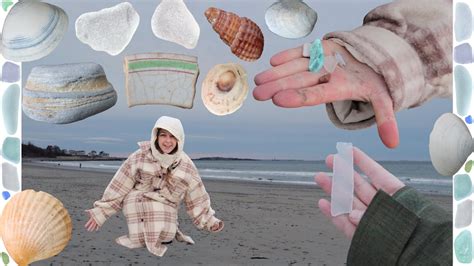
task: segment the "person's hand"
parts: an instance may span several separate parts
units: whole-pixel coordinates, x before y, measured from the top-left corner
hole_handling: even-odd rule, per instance
[[[331,41],[322,40],[325,55],[329,55],[337,52],[342,55],[346,64],[342,69],[339,65],[330,76],[321,74],[322,70],[318,73],[308,72],[309,58],[302,57],[302,46],[281,52],[273,56],[270,61],[272,68],[256,75],[254,80],[257,87],[253,90],[253,95],[256,100],[264,101],[271,99],[276,106],[291,108],[306,106],[311,106],[338,101],[349,100],[368,102],[372,104],[375,115],[379,135],[383,143],[390,148],[395,148],[399,143],[398,129],[393,109],[393,103],[383,78],[371,68],[355,59],[345,48]]]
[[[224,227],[224,222],[222,221],[218,221],[220,222],[217,222],[210,228],[211,232],[217,233],[218,232],[222,231]]]
[[[89,216],[89,220],[86,222],[85,226],[86,230],[90,232],[99,230],[100,227],[93,218],[90,214],[90,213],[86,211],[86,212]]]
[[[390,173],[360,150],[354,147],[353,152],[354,164],[363,172],[367,175],[371,182],[370,183],[354,170],[354,194],[353,211],[349,214],[332,217],[330,212],[331,206],[329,201],[321,198],[318,203],[320,209],[324,215],[331,219],[332,223],[351,240],[359,223],[365,211],[371,202],[378,190],[381,189],[388,194],[392,195],[400,189],[405,186],[401,181]],[[331,188],[332,182],[330,177],[324,173],[318,173],[315,177],[316,182],[329,196],[331,193]],[[329,155],[326,159],[326,164],[328,168],[333,169],[333,155]]]

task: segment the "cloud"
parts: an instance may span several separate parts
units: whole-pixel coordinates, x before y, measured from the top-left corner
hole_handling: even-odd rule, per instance
[[[86,138],[83,142],[83,143],[92,144],[112,144],[124,142],[125,140],[119,138],[101,137],[89,137],[91,138]]]

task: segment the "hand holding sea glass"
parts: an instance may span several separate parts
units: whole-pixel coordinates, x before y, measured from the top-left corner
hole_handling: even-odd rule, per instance
[[[381,189],[391,196],[400,189],[405,186],[400,180],[385,169],[358,148],[353,148],[353,154],[354,164],[370,179],[370,183],[362,177],[358,172],[354,171],[354,191],[353,210],[348,214],[341,215],[334,217],[331,214],[331,205],[329,201],[325,199],[320,199],[318,203],[320,209],[324,215],[331,219],[333,224],[351,240],[357,227],[364,213],[379,189]],[[315,178],[316,183],[323,189],[326,194],[331,195],[332,180],[326,173],[318,173]],[[334,155],[329,155],[326,159],[326,164],[328,168],[333,169],[334,163]]]
[[[333,71],[328,79],[328,73],[323,63],[321,71],[315,72],[309,72],[309,65],[310,59],[303,56],[303,46],[291,49],[278,53],[271,58],[270,63],[273,67],[255,76],[256,87],[253,93],[254,98],[261,101],[272,99],[274,104],[281,107],[291,108],[316,105],[347,100],[366,102],[371,104],[374,111],[380,137],[383,143],[388,147],[393,148],[398,146],[399,140],[397,124],[393,109],[393,103],[383,78],[367,65],[358,61],[343,47],[331,41],[323,40],[322,45],[325,59],[333,57],[337,65],[327,68]],[[340,56],[343,60],[337,60]],[[341,65],[343,61],[345,65]]]

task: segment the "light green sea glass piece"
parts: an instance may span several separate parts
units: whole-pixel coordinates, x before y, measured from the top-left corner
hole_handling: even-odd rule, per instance
[[[2,147],[3,155],[5,159],[13,163],[18,164],[20,160],[20,141],[18,138],[8,137],[4,140]]]
[[[461,263],[471,263],[472,259],[472,236],[470,231],[466,230],[464,230],[457,236],[454,242],[455,255],[456,255],[457,260]]]
[[[460,174],[454,176],[454,198],[457,200],[461,200],[471,195],[472,191],[472,182],[469,175],[467,174]]]
[[[465,165],[465,170],[468,174],[471,170],[473,165],[473,161],[471,160],[469,160]]]
[[[20,88],[17,84],[13,84],[8,87],[3,97],[2,102],[2,110],[5,128],[8,134],[12,135],[17,131],[18,123],[19,104],[20,94]]]
[[[12,0],[2,0],[2,9],[5,11],[7,11],[10,6],[14,4],[13,3]]]

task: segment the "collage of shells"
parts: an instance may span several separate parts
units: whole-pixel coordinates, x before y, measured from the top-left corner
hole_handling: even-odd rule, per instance
[[[266,43],[260,27],[265,27],[283,39],[295,39],[307,36],[312,32],[317,20],[317,13],[302,1],[280,0],[269,6],[265,14],[265,25],[258,25],[251,19],[229,11],[209,6],[204,12],[209,25],[199,24],[183,0],[163,0],[158,3],[150,21],[143,21],[131,2],[123,2],[107,8],[97,9],[91,4],[91,11],[73,16],[60,7],[47,1],[27,1],[3,0],[0,12],[0,23],[2,42],[0,61],[1,139],[0,174],[1,178],[0,221],[0,250],[4,265],[24,265],[54,256],[63,250],[71,236],[71,221],[62,203],[53,196],[43,192],[21,191],[21,146],[22,112],[32,120],[54,124],[68,124],[80,121],[109,110],[124,97],[128,107],[143,105],[167,105],[185,109],[192,109],[196,101],[201,101],[211,115],[226,116],[237,111],[244,105],[249,93],[249,76],[243,64],[237,63],[216,64],[206,73],[201,73],[197,56],[181,53],[146,52],[135,54],[123,54],[124,50],[133,42],[135,33],[143,23],[151,24],[152,33],[159,39],[170,42],[181,48],[192,50],[197,46],[203,27],[215,30],[214,43],[227,46],[228,52],[236,58],[235,62],[251,63],[259,59],[265,47]],[[460,128],[461,134],[472,142],[474,109],[471,104],[472,92],[472,49],[470,45],[474,5],[467,2],[455,1],[454,45],[454,113],[442,118],[437,122],[439,138],[445,138],[452,128]],[[453,176],[454,254],[454,265],[472,264],[474,226],[472,222],[473,204],[473,187],[470,173],[474,159],[471,155],[474,145],[459,144],[456,138],[451,145],[459,147],[458,162],[448,162],[449,166],[444,166],[445,158],[438,158],[438,167],[445,169]],[[14,247],[15,233],[7,229],[17,218],[25,216],[13,205],[24,201],[43,202],[45,207],[57,211],[57,215],[64,224],[56,234],[63,235],[64,242],[57,243],[42,254],[30,254],[21,247]],[[107,65],[91,62],[62,62],[34,67],[27,72],[22,66],[21,62],[30,62],[45,58],[55,50],[72,24],[77,41],[83,43],[83,48],[97,51],[97,63],[107,57],[122,56],[125,94],[121,95],[107,77]],[[300,19],[293,21],[278,19],[284,12],[298,12]],[[197,84],[198,75],[205,75],[202,84]],[[22,85],[22,76],[26,82]]]

